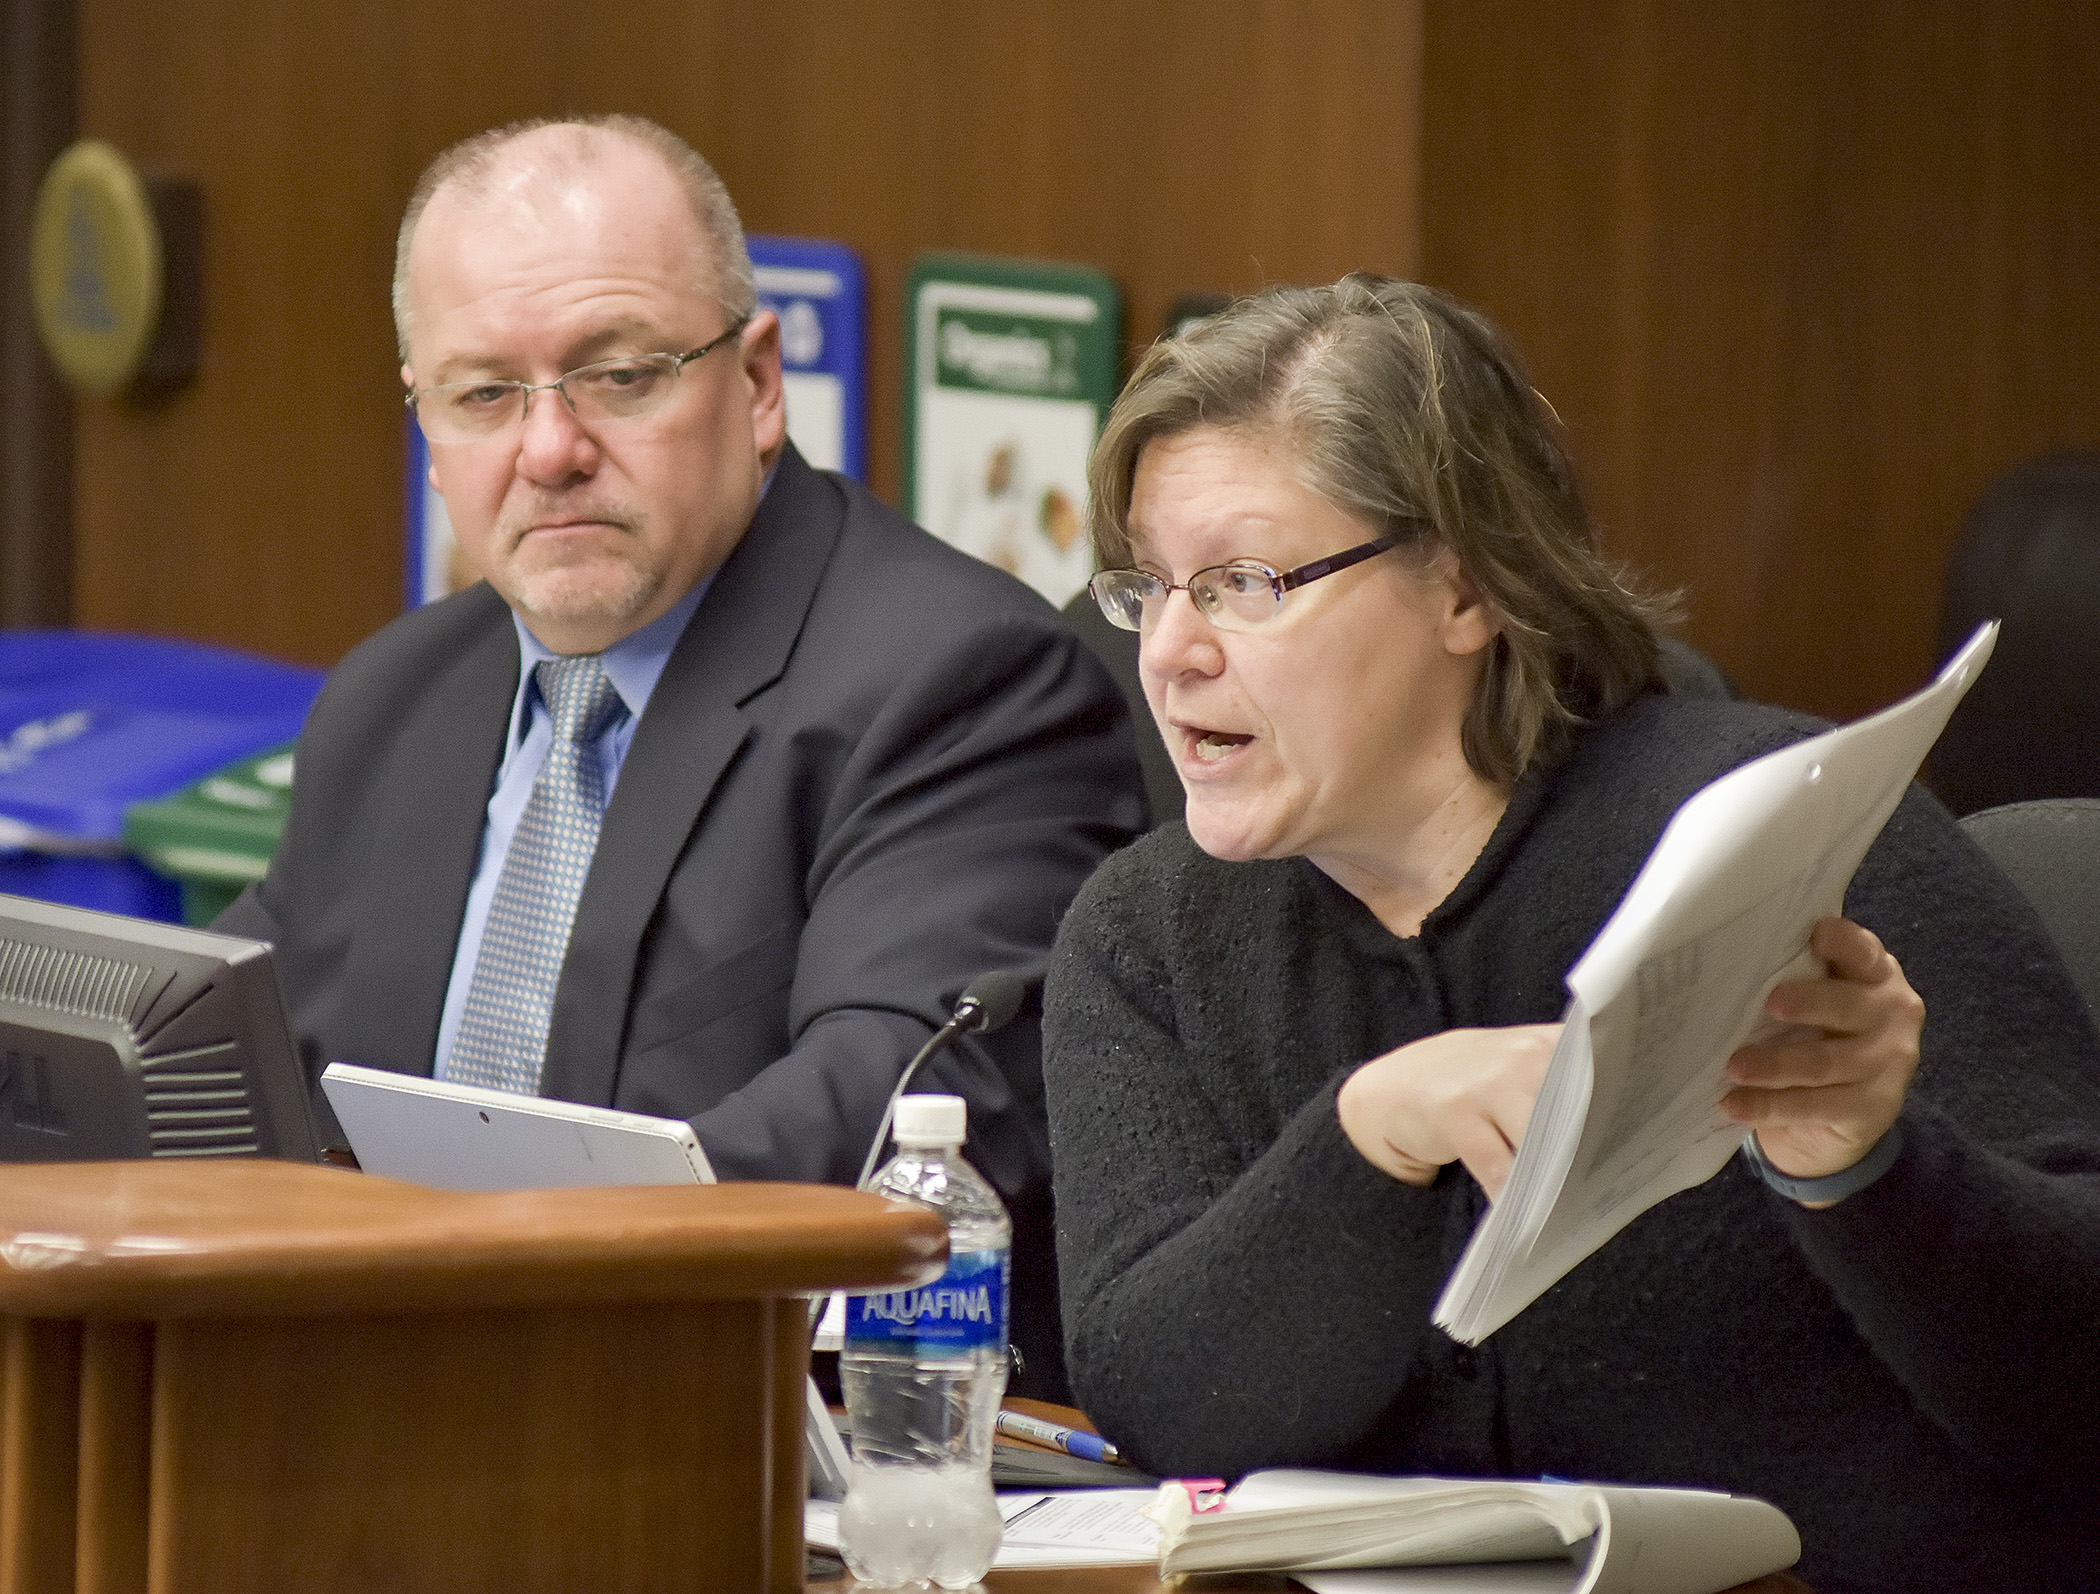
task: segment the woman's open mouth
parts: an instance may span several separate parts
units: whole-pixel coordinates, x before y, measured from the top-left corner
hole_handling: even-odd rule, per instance
[[[1193,736],[1190,744],[1195,758],[1200,762],[1216,762],[1228,756],[1232,752],[1254,740],[1251,736],[1216,730],[1207,730]]]

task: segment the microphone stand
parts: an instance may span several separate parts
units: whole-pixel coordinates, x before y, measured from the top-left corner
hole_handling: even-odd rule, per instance
[[[921,1066],[952,1044],[957,1037],[966,1033],[981,1033],[997,1026],[988,1021],[990,1004],[977,988],[988,976],[972,983],[955,1006],[948,1021],[930,1037],[904,1068],[888,1098],[855,1185],[857,1190],[866,1190],[889,1135],[897,1102]]]

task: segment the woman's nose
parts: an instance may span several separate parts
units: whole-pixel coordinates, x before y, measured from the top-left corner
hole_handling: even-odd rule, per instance
[[[1158,605],[1151,625],[1140,634],[1140,670],[1158,674],[1163,679],[1191,672],[1214,676],[1223,666],[1223,653],[1216,630],[1185,589],[1170,589]]]

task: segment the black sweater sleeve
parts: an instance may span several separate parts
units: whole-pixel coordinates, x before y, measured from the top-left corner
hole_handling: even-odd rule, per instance
[[[1866,1190],[1822,1212],[1780,1201],[1799,1248],[1924,1414],[1965,1449],[2003,1469],[2047,1475],[2100,1464],[2100,1176],[2100,1038],[2031,908],[1932,800],[1914,789],[1862,867],[1847,898],[1847,913],[1879,932],[1927,1004],[1922,1060],[1902,1113],[1905,1150],[1887,1175]]]

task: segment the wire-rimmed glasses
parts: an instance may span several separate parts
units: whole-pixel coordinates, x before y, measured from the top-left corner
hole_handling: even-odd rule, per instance
[[[1282,572],[1257,561],[1242,559],[1197,571],[1184,583],[1176,583],[1143,569],[1113,569],[1097,572],[1088,585],[1099,608],[1111,623],[1127,631],[1148,632],[1155,626],[1169,596],[1175,590],[1186,590],[1200,613],[1223,629],[1248,629],[1274,617],[1291,591],[1399,546],[1401,537],[1386,536]]]
[[[740,333],[749,322],[749,316],[737,320],[714,339],[683,354],[664,352],[619,357],[582,366],[540,385],[517,380],[483,380],[449,383],[409,391],[404,401],[416,414],[427,440],[443,443],[475,443],[507,433],[525,415],[532,393],[550,389],[560,394],[573,415],[584,424],[643,418],[661,407],[674,390],[674,381],[682,369]]]

